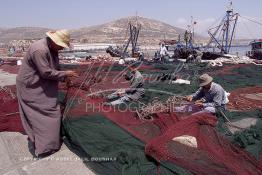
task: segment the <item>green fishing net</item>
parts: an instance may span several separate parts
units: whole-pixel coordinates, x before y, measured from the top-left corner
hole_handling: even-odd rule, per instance
[[[96,114],[92,115],[80,116],[75,117],[71,116],[65,118],[63,122],[63,126],[66,137],[65,142],[67,146],[81,157],[86,165],[98,174],[128,174],[132,175],[139,174],[155,174],[160,171],[163,174],[191,174],[190,172],[169,162],[163,162],[158,166],[157,162],[145,156],[144,149],[145,144],[109,120],[101,114]],[[175,84],[170,84],[172,80],[156,81],[146,81],[144,87],[146,90],[145,96],[139,100],[142,103],[146,104],[157,98],[164,102],[169,96],[176,95],[182,96],[191,94],[198,89],[197,77],[203,73],[219,71],[223,70],[223,67],[212,67],[204,62],[200,64],[177,65],[171,64],[158,64],[150,65],[152,69],[147,69],[139,70],[146,76],[156,78],[162,75],[163,73],[168,74],[175,73],[181,77],[191,81],[191,85]],[[232,91],[239,88],[251,86],[262,86],[262,80],[257,78],[262,76],[262,70],[261,66],[250,65],[232,69],[232,74],[217,74],[211,75],[214,77],[214,81],[222,85],[226,91]],[[217,114],[219,122],[217,130],[228,138],[231,142],[240,146],[258,158],[262,147],[261,145],[262,131],[261,119],[253,126],[245,130],[232,134],[224,124],[225,121],[223,117]],[[261,118],[261,110],[242,112],[226,112],[227,117],[232,121],[236,121],[248,117]],[[112,68],[104,67],[103,70],[122,71],[126,67],[119,65],[114,65]],[[61,92],[60,96],[61,100],[65,96]],[[101,160],[101,158],[111,159],[109,161]]]
[[[96,173],[103,175],[107,174],[135,175],[144,175],[146,174],[151,175],[155,174],[159,171],[164,175],[169,175],[173,174],[182,175],[191,175],[191,173],[173,164],[165,163],[158,167],[158,164],[153,160],[145,156],[144,149],[145,144],[137,139],[115,124],[100,114],[94,114],[94,115],[75,118],[67,118],[63,121],[63,125],[66,137],[65,142],[68,147],[82,158],[84,163]]]

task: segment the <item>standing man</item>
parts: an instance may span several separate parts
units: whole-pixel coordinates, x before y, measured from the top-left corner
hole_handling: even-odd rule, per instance
[[[160,49],[160,53],[161,61],[164,62],[165,62],[165,57],[168,53],[167,54],[167,49],[165,45],[163,44],[162,43]]]
[[[29,148],[30,152],[38,157],[42,157],[47,156],[59,150],[61,145],[60,131],[61,121],[61,114],[60,107],[58,103],[58,82],[63,80],[67,77],[74,77],[78,75],[73,71],[60,71],[59,64],[58,51],[64,48],[69,48],[70,36],[66,29],[53,32],[46,32],[47,37],[36,42],[31,45],[22,62],[17,78],[16,77],[17,94],[19,105],[20,114],[23,126],[28,137],[29,145],[31,145]]]

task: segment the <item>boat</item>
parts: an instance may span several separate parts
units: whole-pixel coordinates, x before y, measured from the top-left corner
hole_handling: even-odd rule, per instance
[[[253,59],[262,60],[262,39],[258,39],[260,40],[255,40],[249,43],[251,44],[249,44],[251,47],[251,51],[249,51],[246,53],[246,57],[247,56]]]
[[[225,55],[230,53],[230,51],[233,39],[235,35],[236,27],[237,22],[239,17],[239,13],[234,13],[232,5],[232,1],[231,1],[226,12],[226,14],[222,19],[220,23],[216,27],[210,28],[208,31],[209,36],[210,34],[210,38],[207,45],[205,47],[202,58],[204,60],[214,60],[220,57],[224,57]],[[213,48],[213,53],[207,50],[211,48]],[[219,51],[214,51],[217,50]]]

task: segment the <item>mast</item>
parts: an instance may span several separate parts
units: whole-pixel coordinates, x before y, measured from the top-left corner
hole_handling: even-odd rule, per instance
[[[229,7],[229,8],[226,12],[226,17],[225,28],[226,26],[225,34],[225,38],[223,38],[225,41],[225,43],[224,51],[227,55],[229,48],[228,46],[229,42],[228,44],[229,40],[228,42],[229,37],[230,27],[230,17],[233,12],[233,9]],[[232,8],[232,1],[230,5]]]
[[[230,1],[230,4],[226,12],[226,14],[224,18],[222,20],[219,25],[213,28],[208,30],[209,36],[210,34],[210,39],[206,47],[206,50],[212,42],[216,44],[216,47],[220,49],[220,52],[224,54],[228,54],[230,51],[232,41],[235,34],[235,30],[239,14],[233,12],[232,1]],[[212,30],[215,30],[213,33]],[[222,34],[221,36],[219,35]],[[221,37],[223,38],[218,38]]]

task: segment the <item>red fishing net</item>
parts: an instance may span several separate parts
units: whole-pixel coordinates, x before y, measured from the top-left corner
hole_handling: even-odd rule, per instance
[[[1,87],[0,90],[0,132],[3,131],[19,132],[23,133],[24,131],[20,118],[19,113],[18,104],[16,96],[16,87],[14,86],[11,86],[7,87]]]
[[[6,72],[13,74],[17,74],[19,70],[19,67],[21,66],[15,66],[13,65],[17,63],[11,63],[9,64],[4,64],[0,66],[0,69]]]
[[[216,131],[215,126],[217,122],[217,118],[210,114],[206,114],[186,116],[168,112],[156,113],[148,120],[140,119],[136,111],[125,110],[121,111],[118,107],[102,106],[103,98],[96,98],[84,96],[85,92],[80,92],[79,94],[82,98],[76,105],[70,109],[67,116],[74,117],[88,116],[93,113],[99,112],[122,128],[126,130],[134,136],[146,143],[146,154],[161,162],[165,162],[168,161],[180,166],[196,174],[216,175],[224,174],[251,175],[258,175],[262,173],[262,163],[260,162],[238,146],[234,145]]]
[[[170,112],[172,113],[166,112],[156,113],[147,120],[140,118],[136,111],[126,110],[121,111],[118,107],[105,106],[101,103],[104,102],[103,97],[99,97],[87,96],[85,92],[81,90],[78,94],[78,100],[75,100],[74,106],[68,111],[67,115],[71,117],[79,117],[84,116],[88,117],[90,114],[99,112],[122,128],[126,130],[134,136],[138,138],[147,144],[146,149],[146,154],[161,162],[169,161],[186,169],[196,174],[216,175],[224,174],[255,175],[262,174],[262,163],[260,162],[238,146],[234,145],[220,134],[218,134],[215,128],[217,121],[216,117],[210,114],[204,114],[192,116],[186,116]]]
[[[227,105],[229,110],[250,111],[249,110],[261,109],[262,107],[262,87],[260,86],[256,86],[258,87],[248,87],[237,89],[231,92],[230,91],[229,101],[230,101]]]
[[[101,113],[106,117],[131,134],[147,144],[146,149],[146,153],[160,162],[167,161],[171,162],[191,171],[195,174],[205,174],[209,175],[222,174],[235,174],[246,175],[253,174],[255,175],[262,174],[262,163],[238,147],[232,144],[221,135],[217,133],[214,127],[217,121],[215,117],[211,115],[205,114],[194,116],[188,114],[184,115],[172,112],[157,112],[149,118],[141,118],[138,114],[136,110],[124,109],[116,107],[104,106],[105,96],[119,88],[125,88],[129,86],[129,82],[125,80],[120,71],[110,71],[110,75],[105,69],[109,66],[99,64],[100,71],[87,71],[85,66],[81,66],[76,70],[81,74],[79,78],[60,85],[60,89],[64,91],[66,95],[64,103],[66,106],[64,110],[64,116],[69,118],[84,117],[88,117],[94,113]],[[5,115],[18,111],[17,101],[7,90],[0,93],[1,100],[0,109],[1,107],[0,116],[0,131],[23,131],[20,119],[18,114]],[[252,89],[251,88],[233,91],[230,97],[231,104],[229,106],[235,109],[243,109],[244,104],[240,102],[236,102],[237,98],[243,98],[247,100],[245,104],[254,106],[256,109],[261,107],[261,102],[252,94],[256,94],[260,93],[261,87]],[[229,68],[228,72],[233,70]]]
[[[241,68],[249,66],[250,65],[244,64],[236,64],[232,65],[228,65],[223,67],[223,69],[220,69],[212,71],[213,72],[208,72],[208,74],[213,75],[223,75],[236,74],[233,72],[231,72],[235,69],[241,69]]]
[[[262,163],[260,162],[238,147],[232,144],[222,136],[216,132],[214,127],[217,121],[216,117],[206,114],[191,117],[176,123],[170,127],[168,129],[164,134],[151,140],[146,147],[146,153],[159,161],[169,161],[187,169],[196,174],[207,175],[219,175],[223,174],[228,175],[232,174],[239,175],[258,175],[262,174]]]

